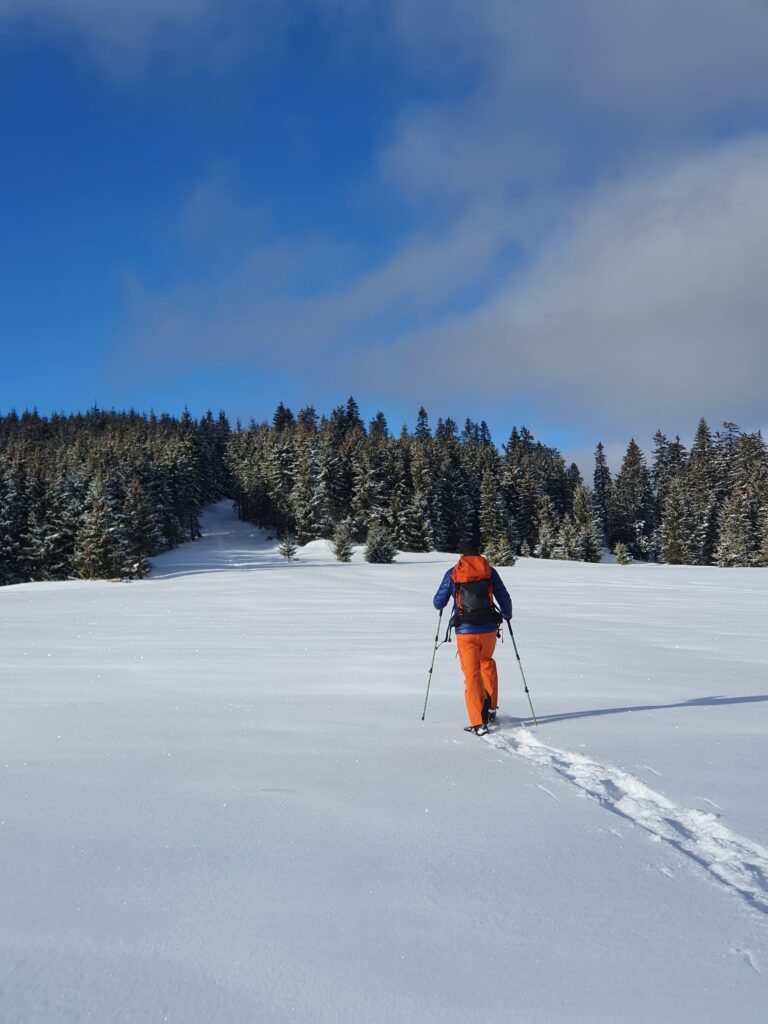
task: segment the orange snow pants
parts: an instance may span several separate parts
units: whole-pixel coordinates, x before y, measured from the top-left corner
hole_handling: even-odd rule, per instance
[[[497,639],[496,632],[478,634],[456,634],[458,652],[461,668],[465,678],[465,698],[470,724],[474,726],[482,724],[482,710],[486,695],[490,698],[491,707],[496,709],[498,701],[498,681],[496,665],[493,656]]]

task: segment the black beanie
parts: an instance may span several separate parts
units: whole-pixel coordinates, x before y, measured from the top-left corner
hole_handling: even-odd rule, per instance
[[[468,556],[480,554],[480,547],[478,542],[473,538],[464,538],[459,545],[459,554]]]

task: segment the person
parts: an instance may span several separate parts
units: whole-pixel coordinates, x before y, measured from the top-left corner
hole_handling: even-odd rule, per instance
[[[489,723],[495,722],[498,708],[498,674],[493,656],[501,622],[512,617],[512,602],[507,590],[496,571],[480,553],[479,544],[470,539],[461,543],[459,560],[453,568],[447,570],[433,599],[434,608],[441,611],[452,597],[454,602],[451,624],[455,629],[459,659],[465,682],[465,701],[470,724],[464,729],[479,735],[486,735]],[[494,606],[494,600],[498,605],[498,611]]]

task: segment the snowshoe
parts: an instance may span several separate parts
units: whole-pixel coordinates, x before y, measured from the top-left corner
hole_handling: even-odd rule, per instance
[[[489,732],[488,728],[486,724],[482,724],[477,726],[471,726],[471,725],[464,727],[464,731],[468,732],[473,733],[478,736],[484,736]]]

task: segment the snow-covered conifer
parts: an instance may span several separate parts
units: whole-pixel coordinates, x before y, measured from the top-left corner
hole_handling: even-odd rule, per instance
[[[345,521],[340,524],[334,532],[333,537],[332,549],[337,560],[344,563],[350,562],[353,551],[353,539],[349,524]]]
[[[3,484],[0,496],[0,578],[4,584],[24,582],[27,578],[25,560],[23,550],[23,537],[27,522],[27,482],[26,473],[21,462],[17,461],[6,466],[3,476]]]
[[[670,564],[688,564],[691,560],[690,554],[692,543],[689,514],[685,502],[683,484],[680,477],[672,477],[667,483],[664,489],[665,496],[659,533],[660,555],[663,562]]]
[[[619,473],[616,478],[612,491],[609,509],[609,517],[614,538],[623,542],[635,557],[646,557],[648,548],[648,542],[654,530],[654,500],[650,476],[643,453],[633,438],[629,444]]]
[[[291,505],[298,544],[303,546],[320,534],[315,518],[315,491],[318,477],[316,452],[314,446],[314,437],[298,439],[296,445],[298,451],[293,486],[291,492]]]
[[[602,554],[603,540],[602,529],[595,509],[592,495],[584,485],[580,483],[575,490],[573,505],[573,518],[577,535],[576,544],[577,553],[575,557],[580,560],[590,562],[599,562]]]
[[[125,545],[126,559],[122,574],[139,578],[144,577],[149,570],[148,556],[154,554],[159,548],[156,527],[146,491],[140,479],[134,476],[130,481],[126,491],[124,516],[125,526]]]
[[[426,443],[416,441],[413,446],[411,465],[412,492],[408,514],[411,550],[418,551],[429,551],[435,547],[436,528],[439,529],[434,510],[435,504],[435,491],[433,483],[429,453]]]
[[[76,540],[73,564],[76,571],[85,579],[109,579],[123,576],[127,557],[125,537],[114,515],[101,478],[96,477],[89,488],[88,503]]]
[[[368,532],[364,554],[365,560],[370,563],[388,564],[394,560],[397,550],[389,532],[382,524],[373,524]]]
[[[627,565],[632,564],[633,560],[630,552],[627,546],[622,541],[618,541],[615,545],[613,553],[614,553],[616,563],[622,565]]]
[[[561,522],[557,534],[551,557],[555,559],[572,560],[578,560],[580,556],[579,537],[579,531],[572,517],[567,514]]]
[[[704,418],[699,421],[684,473],[684,499],[690,510],[693,524],[691,554],[694,563],[705,565],[712,562],[718,539],[719,524],[721,520],[717,490],[717,475],[712,434]]]
[[[503,533],[503,520],[497,480],[492,463],[489,459],[482,473],[480,490],[479,525],[481,543],[484,547],[499,538]]]
[[[492,539],[483,548],[485,556],[493,566],[514,566],[515,560],[514,548],[506,534],[503,533]]]
[[[536,556],[545,559],[552,558],[558,536],[559,525],[551,499],[543,495],[539,500],[537,521],[538,527],[537,541],[535,552]]]
[[[613,483],[611,474],[608,466],[603,444],[599,442],[595,451],[595,466],[593,482],[594,486],[593,494],[594,506],[602,536],[602,544],[609,544],[611,537],[609,518],[609,510]]]
[[[719,542],[715,554],[716,565],[724,567],[749,566],[757,561],[757,547],[753,527],[749,496],[746,486],[737,486],[722,506]]]
[[[297,551],[297,546],[290,532],[286,531],[282,536],[278,548],[280,554],[290,563],[296,559]]]

